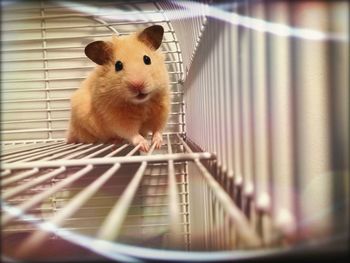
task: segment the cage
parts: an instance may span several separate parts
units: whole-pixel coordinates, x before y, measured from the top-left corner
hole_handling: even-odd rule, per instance
[[[220,261],[290,258],[296,255],[342,255],[347,251],[349,232],[349,116],[348,112],[349,86],[349,36],[349,3],[345,1],[279,1],[246,0],[236,1],[1,1],[1,162],[2,260],[12,262],[20,260],[69,262],[98,260],[129,261]],[[162,46],[171,83],[171,111],[161,148],[141,155],[139,148],[126,144],[67,144],[65,138],[70,110],[69,97],[95,65],[83,53],[86,44],[114,35],[124,35],[153,24],[163,25],[165,31]]]

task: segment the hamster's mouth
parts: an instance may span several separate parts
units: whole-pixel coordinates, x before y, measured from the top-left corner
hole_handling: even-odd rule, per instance
[[[150,96],[150,92],[146,93],[138,92],[137,95],[136,93],[132,99],[133,102],[136,103],[142,103],[148,100]]]
[[[140,93],[142,92],[138,93],[139,94],[135,97],[139,100],[142,100],[146,98],[149,94],[150,93]]]

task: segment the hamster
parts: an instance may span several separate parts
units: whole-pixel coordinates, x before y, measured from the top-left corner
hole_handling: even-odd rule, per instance
[[[149,144],[145,137],[148,132],[152,132],[152,142],[158,150],[162,143],[162,133],[166,125],[170,109],[170,101],[169,78],[162,53],[158,50],[162,41],[164,30],[162,26],[154,25],[127,36],[114,36],[108,41],[96,41],[89,44],[85,47],[85,55],[98,65],[95,68],[82,83],[80,88],[74,92],[71,98],[71,115],[67,137],[67,143],[73,143],[120,142],[125,139],[135,146],[140,144],[140,150],[149,151]]]

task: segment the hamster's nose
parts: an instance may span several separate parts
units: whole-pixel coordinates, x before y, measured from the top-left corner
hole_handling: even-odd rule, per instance
[[[134,92],[138,93],[142,93],[142,91],[143,91],[145,87],[144,86],[144,82],[139,81],[135,81],[133,82],[129,82],[129,88]]]

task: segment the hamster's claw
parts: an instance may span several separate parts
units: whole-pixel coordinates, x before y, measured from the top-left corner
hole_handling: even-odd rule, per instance
[[[144,152],[148,152],[149,150],[149,142],[148,144],[147,140],[144,139],[144,141],[140,142],[140,150]]]
[[[149,144],[148,142],[143,136],[139,135],[135,137],[132,140],[132,144],[135,146],[140,145],[140,148],[139,149],[144,152],[148,152],[149,150]]]
[[[162,136],[162,134],[158,132],[157,132],[153,134],[152,140],[152,144],[155,144],[155,148],[158,149],[160,149],[162,145],[163,141]]]

